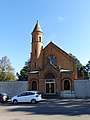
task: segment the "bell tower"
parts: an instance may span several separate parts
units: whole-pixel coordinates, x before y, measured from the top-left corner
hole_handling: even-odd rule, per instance
[[[36,70],[38,70],[43,67],[43,63],[42,65],[43,59],[43,39],[44,35],[40,26],[39,22],[37,21],[34,29],[32,33],[32,45],[31,58],[31,71]]]

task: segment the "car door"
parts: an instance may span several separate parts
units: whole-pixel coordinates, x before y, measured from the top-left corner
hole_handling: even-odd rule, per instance
[[[18,102],[27,102],[27,92],[24,92],[22,93],[17,96]]]
[[[26,101],[29,102],[31,101],[31,92],[28,91],[26,94]]]
[[[28,91],[27,91],[24,97],[25,102],[30,102],[31,98],[30,92]]]
[[[32,98],[33,100],[35,96],[34,94],[36,93],[29,91],[27,91],[25,98],[24,98],[26,102],[31,102]]]
[[[34,92],[29,92],[29,101],[31,102],[32,99],[35,99],[36,101],[36,97]]]
[[[25,92],[24,92],[18,95],[17,98],[18,102],[31,102],[31,100],[35,97],[34,94],[36,94],[28,91],[27,91]]]

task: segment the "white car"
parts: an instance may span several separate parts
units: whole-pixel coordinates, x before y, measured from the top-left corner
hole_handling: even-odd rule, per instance
[[[34,104],[37,102],[41,101],[42,99],[41,94],[37,91],[25,91],[11,98],[12,103],[16,104],[20,102],[30,102]]]

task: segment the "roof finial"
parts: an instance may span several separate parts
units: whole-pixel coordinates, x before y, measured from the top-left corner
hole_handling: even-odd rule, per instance
[[[38,19],[35,26],[35,27],[33,31],[33,32],[37,31],[42,32],[42,30],[38,21]]]
[[[38,24],[38,19],[37,22]]]

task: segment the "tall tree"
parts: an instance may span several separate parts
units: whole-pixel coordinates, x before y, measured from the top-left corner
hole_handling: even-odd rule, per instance
[[[0,61],[0,81],[13,80],[15,80],[16,79],[14,73],[14,68],[12,68],[9,58],[6,56],[2,57],[2,59]]]
[[[84,65],[84,74],[86,79],[89,79],[90,77],[90,59],[86,65],[85,67]]]
[[[80,59],[75,58],[77,57],[75,56],[70,53],[69,54],[76,60],[77,70],[78,79],[83,79],[84,77],[84,67],[79,60]]]
[[[27,81],[28,79],[28,73],[29,65],[29,61],[27,62],[25,62],[25,66],[20,70],[20,74],[18,73],[16,73],[17,76],[19,81]]]
[[[83,74],[84,78],[85,79],[89,79],[90,77],[90,61],[88,61],[88,62],[85,66],[81,66],[81,68],[79,65],[79,74]]]

